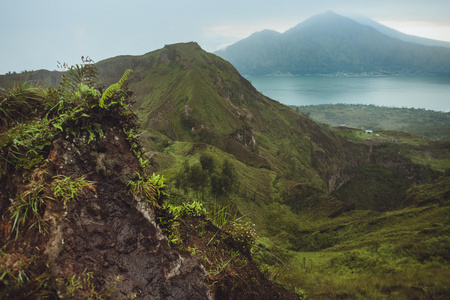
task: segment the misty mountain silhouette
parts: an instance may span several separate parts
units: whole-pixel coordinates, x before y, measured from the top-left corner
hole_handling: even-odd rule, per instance
[[[283,33],[267,30],[255,33],[248,37],[215,53],[233,64],[241,74],[256,75],[262,75],[278,73],[305,74],[332,74],[338,72],[354,73],[373,72],[384,74],[450,74],[450,49],[442,47],[434,47],[411,43],[387,36],[374,28],[331,12],[327,12],[310,18]]]

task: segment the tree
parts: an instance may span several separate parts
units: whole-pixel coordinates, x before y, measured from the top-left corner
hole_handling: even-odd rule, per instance
[[[216,197],[221,196],[224,192],[222,183],[221,174],[219,174],[216,172],[215,172],[211,174],[210,181],[211,191],[212,195]]]
[[[222,168],[222,175],[221,173],[223,189],[227,192],[231,192],[233,189],[236,183],[236,178],[235,169],[232,163],[227,159],[225,159]]]
[[[215,172],[211,174],[211,180],[210,178],[211,186],[211,193],[216,197],[220,196],[227,193],[231,193],[235,187],[237,182],[237,178],[235,169],[233,165],[229,160],[225,159],[220,173]]]
[[[210,174],[212,174],[215,168],[215,163],[214,158],[210,155],[206,153],[202,152],[202,153],[200,156],[199,160],[203,170],[207,170]]]
[[[175,186],[176,188],[180,188],[185,192],[183,193],[187,194],[189,181],[190,167],[189,163],[186,159],[183,164],[182,168],[178,173],[177,177],[175,181]]]
[[[200,164],[196,164],[192,166],[191,165],[188,180],[188,181],[191,188],[198,193],[199,191],[202,192],[203,197],[205,188],[209,185],[209,177],[206,171],[203,170],[201,165]],[[197,197],[198,199],[198,194]]]

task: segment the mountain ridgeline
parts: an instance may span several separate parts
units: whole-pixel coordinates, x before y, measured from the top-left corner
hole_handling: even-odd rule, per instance
[[[429,46],[433,46],[450,48],[450,42],[435,40],[412,35],[409,35],[396,30],[381,24],[371,19],[361,16],[353,16],[350,18],[363,25],[366,25],[374,28],[380,32],[392,38],[395,38],[407,42],[424,45]]]
[[[334,74],[339,72],[356,74],[365,73],[374,73],[387,75],[396,74],[450,74],[450,49],[443,47],[432,47],[400,40],[398,35],[394,36],[391,31],[387,36],[373,27],[364,25],[346,17],[341,16],[331,12],[327,12],[313,17],[282,33],[270,30],[258,32],[215,53],[229,61],[238,69],[241,74],[250,75],[291,74]]]

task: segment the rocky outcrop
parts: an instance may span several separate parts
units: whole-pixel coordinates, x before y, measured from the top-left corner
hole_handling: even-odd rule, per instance
[[[53,170],[59,174],[76,178],[84,175],[88,179],[96,182],[96,193],[87,193],[75,202],[69,204],[62,218],[54,210],[48,209],[46,218],[51,220],[50,238],[45,251],[54,277],[70,279],[73,274],[79,274],[86,270],[91,271],[100,285],[105,286],[117,280],[117,289],[112,298],[118,298],[138,296],[143,299],[210,299],[209,290],[204,280],[206,273],[199,260],[188,254],[183,254],[169,247],[167,239],[156,225],[152,210],[134,201],[131,195],[127,194],[127,181],[135,176],[140,167],[136,158],[130,150],[130,146],[122,130],[112,125],[103,127],[104,136],[88,144],[83,138],[70,141],[62,138],[55,140],[50,155]]]

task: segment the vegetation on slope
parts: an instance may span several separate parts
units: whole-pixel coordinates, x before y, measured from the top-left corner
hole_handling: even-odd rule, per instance
[[[237,223],[255,232],[259,237],[249,253],[241,248],[240,253],[252,255],[267,276],[304,296],[305,292],[312,298],[444,298],[448,293],[449,264],[448,259],[448,186],[444,174],[448,160],[448,147],[412,135],[396,132],[384,132],[368,141],[366,133],[344,127],[337,130],[318,124],[288,108],[261,95],[226,62],[202,50],[194,43],[167,46],[163,49],[136,57],[117,57],[98,63],[104,82],[116,82],[127,68],[133,68],[131,87],[135,92],[135,108],[144,128],[140,138],[152,163],[149,171],[163,172],[170,183],[166,204],[157,202],[168,217],[169,241],[190,252],[199,254],[211,272],[214,286],[235,286],[242,291],[250,286],[239,280],[232,284],[226,283],[232,274],[238,273],[247,258],[237,256],[228,246],[241,243],[231,235]],[[354,209],[366,199],[368,207],[380,210],[399,208],[393,211],[381,212]],[[196,206],[202,215],[204,206],[210,212],[209,219],[198,218]],[[383,195],[375,198],[379,183],[383,183]],[[379,207],[378,200],[395,206]],[[226,256],[215,256],[223,248]],[[209,221],[219,228],[211,230]],[[213,245],[219,235],[221,243]],[[214,280],[224,278],[223,285]],[[206,254],[217,250],[211,257]],[[422,178],[419,174],[432,174]],[[228,220],[225,225],[220,219]]]
[[[97,69],[86,60],[82,65],[70,67],[58,89],[45,89],[21,83],[0,97],[0,111],[2,115],[0,127],[0,191],[0,210],[3,216],[1,227],[0,278],[0,294],[3,299],[32,299],[65,297],[76,299],[136,298],[143,297],[207,298],[209,292],[217,300],[236,294],[250,299],[257,291],[264,298],[296,299],[281,287],[268,281],[249,256],[250,247],[255,238],[233,225],[248,226],[228,216],[219,223],[217,218],[212,219],[219,228],[206,219],[206,211],[197,203],[184,203],[178,207],[165,204],[166,185],[162,176],[150,176],[142,172],[142,168],[148,166],[148,161],[144,159],[136,130],[136,119],[128,105],[131,94],[126,79],[130,71],[126,71],[120,80],[103,91],[93,88]],[[206,289],[204,270],[190,253],[200,256],[193,247],[203,237],[209,239],[211,246],[205,248],[206,241],[202,245],[204,252],[201,257],[209,271],[207,279],[215,287]],[[148,231],[156,230],[144,221],[149,208],[155,214],[160,225],[169,235],[169,241],[155,232],[148,237]],[[191,228],[183,226],[176,230],[177,224],[188,224],[185,222],[209,224],[204,233],[190,232]],[[138,259],[133,263],[145,267],[149,260],[155,269],[136,278],[134,272],[140,272],[139,267],[133,265],[132,258]],[[175,244],[183,253],[185,266],[176,266],[179,255],[168,247],[167,241]],[[162,269],[169,272],[161,284],[158,275]],[[138,284],[148,279],[159,283],[150,286]],[[145,247],[144,255],[138,256],[134,247]],[[118,251],[123,259],[115,263],[113,255]],[[153,261],[153,255],[157,261],[167,261],[164,266]],[[132,228],[138,221],[141,232]],[[176,276],[170,275],[175,266]]]
[[[133,59],[141,62],[135,73],[141,74],[130,84],[136,94],[135,110],[142,123],[143,129],[154,135],[155,139],[162,134],[168,140],[175,140],[187,142],[203,142],[217,147],[250,166],[272,170],[282,174],[288,173],[288,177],[314,186],[319,190],[326,191],[328,184],[323,182],[344,161],[355,163],[365,159],[366,146],[349,142],[335,134],[324,126],[318,125],[283,105],[260,94],[227,62],[214,55],[206,53],[195,42],[186,44],[169,45],[164,48]],[[132,59],[118,57],[98,63],[100,69],[115,65],[125,67],[124,63]],[[354,149],[352,154],[341,149]]]
[[[92,87],[96,73],[87,60],[81,64],[69,69],[58,89],[50,88],[46,89],[26,83],[16,83],[15,87],[0,97],[0,152],[1,156],[0,165],[0,210],[2,214],[1,234],[2,238],[0,264],[1,273],[0,296],[10,299],[24,299],[56,298],[57,294],[68,297],[99,299],[110,296],[117,284],[114,280],[103,282],[104,288],[94,284],[93,272],[68,273],[60,276],[55,276],[44,252],[46,248],[52,228],[49,212],[62,212],[81,197],[96,195],[96,182],[86,179],[86,176],[70,178],[54,168],[56,158],[50,156],[52,144],[57,138],[79,139],[88,144],[105,136],[100,124],[105,117],[114,120],[125,129],[134,128],[133,115],[124,102],[128,96],[122,85],[116,86],[102,104],[98,101],[102,95]]]
[[[199,172],[209,173],[200,164],[201,156],[213,156],[217,173],[221,168],[220,160],[226,158],[232,162],[241,188],[216,196],[208,179],[200,192],[194,185],[186,189],[173,187],[170,192],[173,196],[171,201],[184,202],[197,199],[212,209],[216,205],[228,205],[238,216],[242,214],[254,222],[259,238],[252,254],[268,276],[283,284],[304,292],[312,298],[321,297],[336,297],[351,298],[355,297],[405,299],[413,297],[422,298],[443,298],[447,294],[448,260],[446,254],[448,250],[449,223],[448,214],[449,188],[446,184],[448,176],[440,178],[435,182],[417,186],[404,193],[399,193],[396,202],[409,207],[383,213],[373,211],[349,210],[349,206],[336,206],[339,202],[313,190],[309,186],[288,185],[272,171],[255,169],[232,159],[233,158],[210,145],[174,142],[159,156],[155,157],[155,162],[161,162],[169,177],[177,179],[185,163],[178,165],[176,161],[187,161],[190,166],[199,165]],[[255,186],[255,193],[246,191],[245,186]],[[169,159],[171,163],[169,169],[165,164]],[[360,189],[367,185],[362,181]],[[295,189],[289,194],[289,188]],[[294,197],[296,191],[300,196]]]
[[[437,250],[436,254],[430,254],[430,261],[436,258],[441,262],[431,266],[428,261],[420,261],[412,251],[399,255],[395,250],[428,236],[417,236],[414,231],[438,219],[443,219],[442,235],[447,236],[446,206],[438,206],[422,212],[421,208],[402,208],[411,203],[405,200],[404,193],[412,185],[420,186],[441,174],[446,167],[440,163],[449,158],[444,147],[434,155],[426,156],[428,140],[397,132],[385,133],[384,139],[367,142],[365,133],[352,130],[347,135],[337,130],[338,135],[350,137],[358,144],[341,142],[332,129],[295,116],[294,112],[272,101],[246,94],[239,85],[230,85],[231,89],[243,95],[243,102],[232,102],[237,109],[244,108],[253,115],[252,126],[258,152],[264,156],[270,164],[256,164],[241,152],[249,151],[227,135],[225,139],[230,145],[224,147],[219,141],[224,138],[218,132],[209,140],[204,140],[191,131],[183,140],[166,135],[164,131],[156,132],[148,128],[143,134],[148,152],[153,158],[156,170],[163,170],[170,180],[180,182],[170,190],[174,203],[198,200],[211,209],[216,205],[228,206],[236,213],[249,218],[255,224],[259,239],[253,255],[270,277],[296,290],[301,294],[303,289],[312,297],[369,297],[407,298],[409,294],[423,299],[429,296],[438,298],[448,293],[445,286],[449,260],[439,258],[447,246],[445,239],[434,244]],[[172,45],[175,57],[170,62],[174,78],[181,72],[204,65],[194,45]],[[238,183],[235,188],[219,195],[214,191],[213,176],[220,176],[225,159],[232,164]],[[197,85],[195,100],[199,101],[196,107],[202,117],[197,119],[216,128],[222,125],[209,120],[208,107],[211,94],[201,92],[204,87]],[[371,177],[369,181],[363,180],[338,200],[324,192],[323,186],[333,186],[337,194],[353,177],[355,173]],[[381,210],[400,209],[386,213],[354,210],[348,195],[369,198],[370,208]],[[361,156],[362,163],[334,169],[330,166],[342,166],[353,160],[341,152],[359,155],[365,149],[367,156]],[[182,100],[194,89],[180,81],[173,88]],[[196,69],[197,77],[201,77],[205,85],[212,86],[205,78],[217,78],[203,68]],[[215,167],[211,169],[202,164],[202,157],[211,157]],[[428,274],[436,274],[434,283],[424,280],[421,270]],[[409,274],[408,284],[390,280],[396,276],[404,278],[404,274]],[[372,251],[369,244],[382,245],[383,252]],[[379,264],[380,270],[392,270],[392,277],[385,277],[382,271],[375,270]],[[394,238],[386,239],[385,234],[393,234],[392,228],[395,223],[397,232]],[[413,229],[410,225],[415,216],[423,216]],[[161,119],[170,119],[170,113],[159,110]],[[150,54],[158,58],[167,50],[167,48]],[[160,67],[156,62],[150,74],[158,74]],[[303,178],[315,174],[319,174],[313,182]],[[155,92],[153,102],[163,97],[159,92]],[[191,55],[197,58],[197,65],[187,59]],[[228,82],[240,82],[241,78],[228,78]],[[416,252],[426,251],[426,247],[418,246]],[[266,111],[256,109],[265,102]],[[391,142],[393,140],[409,141],[402,143]],[[158,115],[151,113],[147,117],[153,118]],[[223,76],[231,76],[222,69]],[[293,164],[293,157],[301,158]],[[300,157],[296,150],[301,145]],[[195,117],[196,110],[189,112]],[[160,90],[155,84],[154,91]],[[181,115],[185,111],[178,108]],[[221,111],[210,112],[217,115]],[[146,123],[146,115],[141,119]],[[352,245],[348,249],[342,245]],[[326,172],[331,169],[338,172]]]

